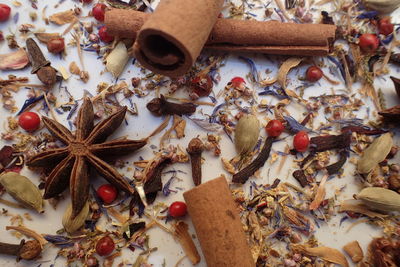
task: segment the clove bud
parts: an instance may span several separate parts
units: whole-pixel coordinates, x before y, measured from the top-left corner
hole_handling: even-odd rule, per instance
[[[178,103],[174,103],[167,101],[163,95],[161,95],[160,98],[155,98],[150,101],[146,106],[148,110],[157,116],[166,115],[174,115],[174,114],[178,115],[191,114],[195,112],[197,106],[191,103],[184,103],[180,104]]]
[[[192,171],[192,177],[195,185],[197,186],[201,184],[202,177],[201,164],[201,155],[204,149],[204,145],[202,141],[198,138],[194,138],[189,142],[187,150],[188,154],[189,153],[191,161]]]
[[[37,44],[32,38],[28,38],[26,42],[26,46],[28,51],[29,58],[32,65],[32,69],[31,73],[36,74],[38,78],[45,86],[49,88],[53,86],[56,82],[57,78],[56,71],[51,65],[50,61],[46,60],[41,50]]]
[[[26,240],[22,240],[19,244],[12,244],[4,243],[0,242],[0,254],[12,255],[17,256],[16,260],[18,261],[22,259],[27,260],[32,260],[39,256],[42,250],[42,248],[40,244],[37,240],[31,240],[27,242],[24,241]]]

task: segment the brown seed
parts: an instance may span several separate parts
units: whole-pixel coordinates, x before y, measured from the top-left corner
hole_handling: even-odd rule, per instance
[[[389,188],[396,191],[398,191],[400,188],[400,175],[398,174],[393,174],[388,178]]]
[[[36,240],[30,240],[23,245],[20,251],[20,258],[24,259],[25,260],[30,260],[34,259],[38,257],[42,251],[42,249],[40,243]]]

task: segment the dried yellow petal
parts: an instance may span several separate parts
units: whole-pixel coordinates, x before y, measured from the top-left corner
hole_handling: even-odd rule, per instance
[[[200,257],[196,247],[193,241],[188,232],[188,226],[185,222],[181,221],[179,221],[175,226],[174,236],[175,236],[180,243],[186,255],[189,259],[193,265],[194,265],[200,262]]]
[[[299,65],[303,59],[302,58],[292,57],[288,59],[280,66],[280,67],[278,71],[278,76],[277,80],[278,84],[282,86],[283,89],[286,89],[286,82],[287,76],[290,70],[295,67]]]
[[[299,244],[292,244],[293,251],[294,250],[298,251],[301,253],[311,256],[318,257],[326,261],[340,265],[346,267],[350,266],[349,265],[346,258],[341,252],[336,249],[328,247],[320,246],[322,247],[309,247],[305,245]]]
[[[76,16],[74,11],[72,10],[67,10],[67,11],[55,13],[49,17],[50,22],[52,22],[58,25],[62,25],[73,22],[75,20]]]

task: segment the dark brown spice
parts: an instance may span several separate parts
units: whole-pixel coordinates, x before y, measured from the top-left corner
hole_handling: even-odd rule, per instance
[[[347,152],[344,150],[342,150],[339,154],[339,159],[337,162],[326,167],[326,169],[329,175],[332,175],[338,173],[346,162],[347,160]]]
[[[272,185],[271,186],[272,189],[276,188],[280,183],[282,181],[279,179],[275,179]]]
[[[390,77],[394,84],[396,92],[398,97],[400,98],[400,79],[392,76],[390,76]]]
[[[304,170],[298,170],[294,171],[292,175],[293,175],[293,176],[299,183],[302,187],[304,187],[308,185],[309,185],[308,179],[307,178],[304,172]]]
[[[378,112],[378,114],[382,116],[385,122],[391,123],[400,124],[400,105],[398,105]]]
[[[321,152],[334,149],[342,149],[349,148],[351,141],[351,134],[350,132],[346,132],[340,135],[329,135],[313,137],[310,140],[310,150],[317,152]]]
[[[41,50],[37,44],[31,37],[26,40],[26,45],[31,64],[32,64],[32,69],[31,73],[36,74],[39,79],[42,83],[48,87],[52,87],[55,83],[57,79],[56,70],[51,66],[51,62],[46,59],[43,54]]]
[[[0,151],[0,172],[6,168],[11,162],[13,158],[13,154],[14,150],[11,146],[3,146],[3,147]]]
[[[201,155],[204,149],[204,145],[202,141],[198,138],[193,138],[189,143],[187,149],[188,154],[190,155],[192,170],[192,177],[195,185],[197,186],[201,184],[202,178],[201,162],[202,158]]]
[[[386,158],[387,159],[389,159],[394,158],[397,153],[399,149],[397,146],[392,146],[392,147],[389,153]]]
[[[163,186],[161,176],[163,171],[165,167],[171,163],[171,159],[169,158],[164,158],[163,160],[159,161],[158,165],[155,166],[153,171],[150,176],[146,181],[144,185],[144,190],[146,195],[146,199],[148,204],[152,204],[155,201],[157,194],[158,191],[161,191]]]
[[[197,106],[191,103],[175,103],[167,101],[163,95],[161,95],[160,98],[155,98],[150,101],[146,106],[148,110],[157,116],[168,115],[175,115],[173,114],[180,115],[191,114],[195,112]]]
[[[29,81],[28,77],[23,77],[19,78],[13,78],[5,80],[0,80],[0,86],[3,86],[11,84],[16,82],[20,82],[24,83]]]
[[[251,176],[260,168],[264,165],[268,158],[271,150],[272,144],[275,139],[274,137],[268,137],[265,142],[263,147],[258,155],[255,160],[254,160],[247,166],[234,175],[232,181],[236,183],[240,183],[244,184],[249,178]]]
[[[16,260],[18,261],[21,259],[28,260],[32,260],[39,256],[42,250],[40,243],[36,240],[31,240],[27,242],[24,241],[26,240],[21,240],[20,244],[12,244],[4,243],[0,242],[0,254],[3,254],[17,256]]]
[[[300,124],[304,126],[309,122],[312,116],[312,113],[308,113],[301,123]]]
[[[399,64],[400,66],[400,53],[395,53],[391,55],[390,58],[390,62],[392,63]]]
[[[386,133],[387,131],[380,129],[369,129],[368,127],[358,126],[345,126],[347,127],[343,127],[341,130],[342,133],[349,132],[355,132],[360,134],[371,135],[378,135]]]

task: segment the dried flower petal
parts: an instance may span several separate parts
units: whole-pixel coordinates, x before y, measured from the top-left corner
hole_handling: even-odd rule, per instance
[[[350,199],[351,200],[346,200],[341,203],[340,205],[339,212],[344,212],[346,211],[358,213],[365,215],[371,218],[382,218],[389,216],[384,214],[369,210],[361,201]]]
[[[299,252],[307,255],[312,256],[318,257],[326,261],[333,263],[338,264],[345,267],[348,267],[349,265],[346,258],[341,252],[336,249],[328,247],[309,247],[305,245],[299,244],[292,244],[293,251],[294,250],[299,251]]]
[[[20,48],[20,49],[14,52],[11,52],[7,54],[1,54],[0,57],[0,70],[14,70],[21,69],[28,65],[29,61],[28,55],[24,49]]]
[[[180,243],[186,255],[189,259],[193,265],[194,265],[200,262],[200,257],[195,245],[193,241],[188,232],[188,226],[185,222],[181,221],[179,221],[176,225],[175,223],[175,228],[174,235]]]
[[[281,85],[283,89],[286,89],[286,82],[287,76],[290,70],[295,67],[299,65],[303,59],[302,58],[292,57],[283,62],[278,71],[278,75],[277,80],[278,84]]]
[[[73,22],[74,21],[76,17],[75,13],[72,9],[70,10],[69,10],[57,13],[54,14],[49,17],[50,22],[52,22],[58,25],[62,25]]]
[[[60,38],[61,38],[61,35],[58,33],[51,33],[41,32],[37,32],[39,33],[34,33],[35,37],[41,42],[47,44],[47,42],[51,40],[51,39]]]
[[[326,193],[325,184],[327,180],[328,176],[329,175],[325,175],[321,180],[321,181],[317,190],[316,196],[310,205],[309,209],[312,210],[314,210],[318,208],[324,199]]]

